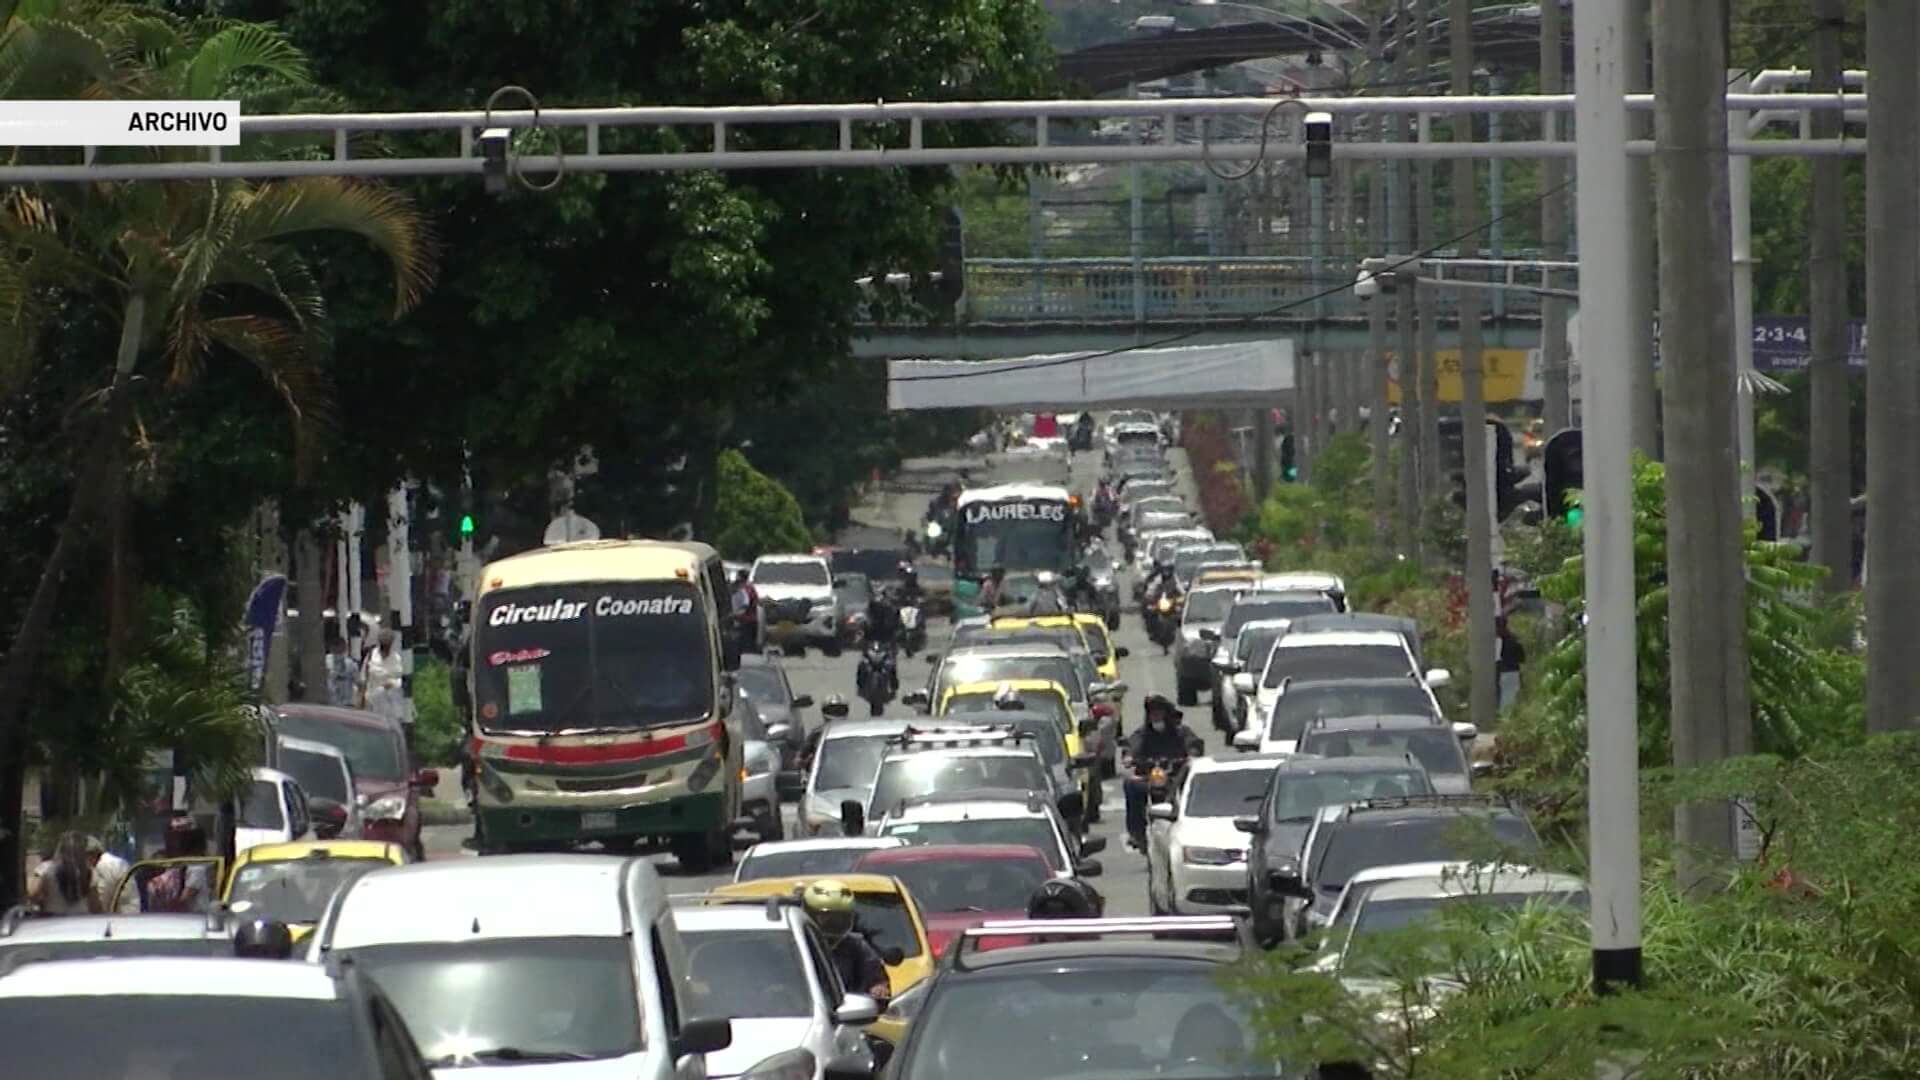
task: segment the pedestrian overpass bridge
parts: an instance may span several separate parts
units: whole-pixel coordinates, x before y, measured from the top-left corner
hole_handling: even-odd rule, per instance
[[[1200,257],[1150,258],[970,258],[965,261],[966,295],[951,317],[940,321],[878,323],[864,310],[858,313],[854,355],[879,359],[991,359],[1127,349],[1179,336],[1179,345],[1223,345],[1287,339],[1302,353],[1360,352],[1368,347],[1368,311],[1349,288],[1315,300],[1314,295],[1350,282],[1352,277],[1314,279],[1311,259],[1300,257]],[[1539,346],[1540,297],[1521,291],[1482,294],[1483,346],[1492,349],[1533,349]],[[1459,346],[1457,290],[1433,290],[1437,314],[1437,347],[1444,350]],[[1398,337],[1390,331],[1389,348]]]

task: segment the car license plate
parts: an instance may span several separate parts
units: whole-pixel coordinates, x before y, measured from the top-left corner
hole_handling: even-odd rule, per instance
[[[611,812],[586,812],[581,814],[581,828],[585,830],[611,830],[615,824],[615,814]]]

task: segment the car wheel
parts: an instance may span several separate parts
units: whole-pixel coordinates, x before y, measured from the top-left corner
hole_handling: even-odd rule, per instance
[[[821,650],[824,655],[830,658],[836,658],[843,654],[843,646],[840,639],[836,638],[822,645]]]
[[[782,647],[782,651],[786,657],[804,657],[806,650],[804,645],[787,645]]]
[[[684,833],[674,835],[670,842],[670,850],[685,873],[693,875],[705,874],[713,869],[711,854],[705,835]]]
[[[777,806],[770,810],[758,831],[758,835],[761,842],[777,842],[785,839],[784,821]]]

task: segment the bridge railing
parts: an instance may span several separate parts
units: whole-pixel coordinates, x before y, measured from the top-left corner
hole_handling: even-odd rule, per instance
[[[965,322],[985,324],[1074,323],[1168,323],[1246,320],[1309,324],[1315,317],[1314,295],[1353,281],[1353,268],[1329,259],[1316,279],[1307,257],[1199,257],[1146,258],[1138,267],[1128,258],[971,258],[966,261]],[[1323,298],[1319,313],[1330,319],[1365,318],[1365,307],[1348,288]],[[1539,297],[1524,293],[1508,293],[1500,298],[1505,315],[1538,315]],[[1442,289],[1436,291],[1442,315],[1458,313],[1457,291]],[[1483,297],[1484,310],[1492,301]]]

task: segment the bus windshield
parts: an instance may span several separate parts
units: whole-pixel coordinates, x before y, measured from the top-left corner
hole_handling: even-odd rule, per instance
[[[1072,520],[1065,502],[1050,500],[1012,500],[1000,502],[984,502],[966,506],[960,510],[960,534],[956,551],[957,570],[983,575],[997,566],[1009,570],[1065,570],[1071,563],[1075,551]]]
[[[712,713],[712,656],[701,595],[686,581],[638,581],[534,586],[487,593],[475,630],[473,666],[475,716],[482,731],[554,733],[568,731],[629,730],[688,723]]]

